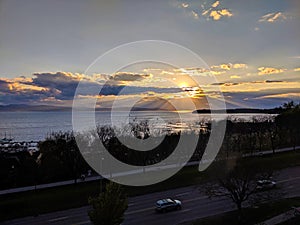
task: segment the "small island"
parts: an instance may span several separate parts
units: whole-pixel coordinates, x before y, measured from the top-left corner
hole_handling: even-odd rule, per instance
[[[225,113],[234,114],[254,114],[252,113],[259,114],[278,114],[282,112],[284,110],[280,107],[277,108],[267,109],[245,108],[227,109],[212,110],[208,109],[200,109],[193,111],[193,113],[204,114],[208,114],[213,113],[217,114],[220,113],[224,113],[225,110],[227,112]]]

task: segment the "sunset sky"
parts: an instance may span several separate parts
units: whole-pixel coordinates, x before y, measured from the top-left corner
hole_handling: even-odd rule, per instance
[[[84,99],[96,97],[100,98],[100,107],[110,107],[116,95],[120,95],[120,107],[125,106],[128,99],[138,96],[144,97],[140,106],[160,107],[158,98],[165,99],[171,102],[182,102],[182,109],[191,107],[184,104],[186,98],[192,98],[197,107],[207,108],[204,101],[205,95],[186,73],[191,74],[196,79],[209,72],[219,81],[206,86],[220,87],[228,107],[234,108],[243,107],[268,108],[278,106],[289,100],[300,101],[300,0],[261,0],[179,1],[175,0],[157,1],[105,1],[53,0],[49,1],[27,0],[22,1],[12,0],[0,0],[0,105],[14,104],[51,105],[71,105],[78,82],[82,79],[86,85],[101,89],[100,96],[80,96]],[[190,49],[202,58],[209,68],[184,66],[178,69],[167,65],[146,64],[137,66],[133,65],[113,74],[108,74],[101,69],[85,74],[86,69],[95,59],[109,50],[123,44],[142,40],[159,40],[172,42]],[[120,94],[120,90],[125,86],[130,87],[129,91]],[[219,98],[212,93],[206,93],[209,98]]]

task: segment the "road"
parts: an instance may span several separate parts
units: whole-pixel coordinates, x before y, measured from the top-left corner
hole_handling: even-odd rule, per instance
[[[235,206],[226,198],[216,198],[210,199],[202,193],[194,186],[190,186],[161,192],[153,193],[135,197],[129,198],[129,207],[125,214],[125,220],[123,225],[133,225],[137,224],[150,225],[172,225],[198,218],[206,217],[212,215],[220,214],[220,213],[233,210]],[[67,224],[82,225],[90,224],[89,219],[87,215],[88,207],[79,208],[62,211],[40,215],[36,217],[28,217],[4,222],[3,225],[22,225],[33,224],[37,225],[46,224],[54,224],[63,225]],[[286,197],[300,196],[300,167],[294,167],[282,170],[278,173],[277,180],[278,186],[281,186],[286,193]],[[159,214],[155,213],[154,208],[155,201],[159,198],[173,197],[182,201],[184,207],[179,211],[175,211],[163,214]]]

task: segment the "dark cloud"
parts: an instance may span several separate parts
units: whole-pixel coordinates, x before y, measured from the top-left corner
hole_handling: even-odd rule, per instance
[[[213,83],[210,85],[221,86],[233,86],[243,84],[254,84],[269,83],[280,83],[285,81],[277,80],[266,80],[264,81],[259,81],[243,82],[227,82]]]
[[[220,86],[226,84],[222,82],[218,83],[214,83],[210,84],[213,85]]]
[[[125,72],[120,72],[115,74],[109,79],[117,81],[139,81],[144,79],[150,77],[150,74],[140,74]]]
[[[266,80],[265,83],[280,83],[284,81],[278,80]]]
[[[79,81],[81,82],[80,95],[91,95],[99,93],[101,95],[122,95],[139,94],[151,92],[158,93],[177,93],[183,90],[179,88],[169,88],[147,87],[117,85],[118,83],[113,82],[109,79],[104,85],[87,78],[82,75],[63,72],[58,72],[54,73],[35,73],[33,79],[28,79],[10,80],[0,79],[0,98],[2,104],[29,103],[36,103],[41,102],[50,98],[54,100],[73,100]],[[123,73],[118,75],[117,80],[139,80],[148,77],[149,75]],[[27,88],[21,87],[23,85],[27,86]]]
[[[243,83],[238,83],[234,82],[236,83],[228,82],[224,82],[220,83],[213,83],[210,85],[221,86],[233,86],[238,85]]]
[[[153,95],[157,94],[170,93],[191,92],[194,97],[202,97],[201,91],[197,89],[191,88],[181,89],[183,88],[170,88],[148,87],[124,85],[123,81],[129,81],[145,79],[151,75],[124,73],[119,73],[114,75],[114,79],[108,78],[99,83],[93,79],[81,74],[76,74],[64,72],[58,72],[54,73],[35,73],[33,78],[26,78],[22,77],[14,79],[0,79],[0,104],[16,104],[45,103],[50,99],[52,104],[58,101],[64,102],[68,100],[72,100],[79,82],[81,86],[79,95],[86,96],[95,95],[99,94],[103,96],[114,95],[129,95],[148,94]],[[259,91],[239,92],[233,92],[227,91],[223,92],[226,100],[231,107],[271,107],[280,105],[289,98],[295,98],[300,95],[292,95],[289,93],[299,93],[299,88],[283,88],[274,90],[274,88],[268,88],[267,83],[278,83],[287,81],[275,80],[264,80],[258,81],[236,83],[230,82],[215,83],[211,85],[233,86],[241,84],[266,83],[265,89]]]
[[[36,86],[48,88],[52,93],[56,93],[53,97],[56,97],[57,99],[64,100],[68,100],[73,99],[78,83],[80,79],[75,77],[70,73],[60,72],[56,72],[58,73],[35,73],[34,76],[35,76],[32,80],[32,84],[36,85]]]
[[[9,83],[7,81],[3,80],[0,79],[0,93],[3,92],[4,93],[8,91],[9,91]]]
[[[99,94],[102,95],[123,95],[140,94],[149,92],[162,93],[177,93],[182,91],[182,89],[180,88],[167,88],[147,87],[132,86],[118,85],[104,85],[101,90]]]

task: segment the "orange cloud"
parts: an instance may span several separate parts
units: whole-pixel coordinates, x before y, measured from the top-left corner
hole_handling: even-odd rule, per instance
[[[217,1],[215,2],[211,5],[213,8],[217,7],[220,3],[221,2]]]
[[[211,69],[216,70],[224,70],[239,69],[245,69],[249,67],[245,64],[241,63],[234,63],[236,64],[229,63],[225,63],[223,64],[211,66]]]
[[[6,79],[0,79],[1,80],[7,84],[7,88],[11,91],[19,92],[26,91],[47,91],[48,89],[44,87],[40,87],[35,85],[31,83],[32,81],[32,79],[31,78],[27,78],[19,77],[20,78]]]
[[[241,77],[237,75],[233,75],[229,77],[232,79],[240,79]]]
[[[282,94],[276,94],[268,95],[256,98],[256,99],[260,99],[273,98],[298,98],[300,97],[300,93],[286,93]]]
[[[220,15],[230,17],[234,15],[227,9],[221,9],[223,10],[219,10],[218,12]]]
[[[249,92],[261,92],[267,90],[271,93],[271,89],[272,90],[276,93],[277,90],[282,90],[287,89],[285,90],[298,89],[299,87],[299,82],[271,82],[257,81],[255,82],[250,82],[230,83],[221,83],[219,84],[222,92],[234,92],[238,93]]]
[[[223,74],[226,72],[224,71],[217,71],[211,70],[210,72],[214,75],[218,75]]]
[[[231,66],[235,69],[245,69],[249,67],[245,64],[239,63],[235,64],[234,64]]]
[[[213,19],[211,20],[217,21],[221,19],[223,17],[232,17],[233,15],[233,14],[229,9],[223,8],[220,7],[220,1],[216,1],[212,3],[212,5],[207,8],[205,6],[206,3],[205,3],[201,5],[202,10],[199,14],[197,11],[199,9],[190,9],[190,11],[188,13],[195,19],[199,19],[201,14],[201,16],[202,16],[208,20]],[[191,8],[189,4],[185,3],[183,3],[179,5],[182,8]]]
[[[214,11],[211,11],[209,16],[213,18],[213,20],[218,20],[222,17],[221,16],[216,10],[212,10]]]
[[[221,18],[226,16],[227,17],[231,17],[234,15],[227,9],[223,9],[219,10],[212,10],[210,11],[210,15],[209,15],[212,19],[216,21],[221,19]]]
[[[258,75],[262,75],[275,74],[281,73],[285,71],[285,69],[280,69],[269,67],[259,67],[258,70],[259,70]]]
[[[273,23],[273,22],[286,20],[288,18],[281,12],[273,12],[275,13],[270,13],[263,16],[259,19],[259,22],[266,22]]]

